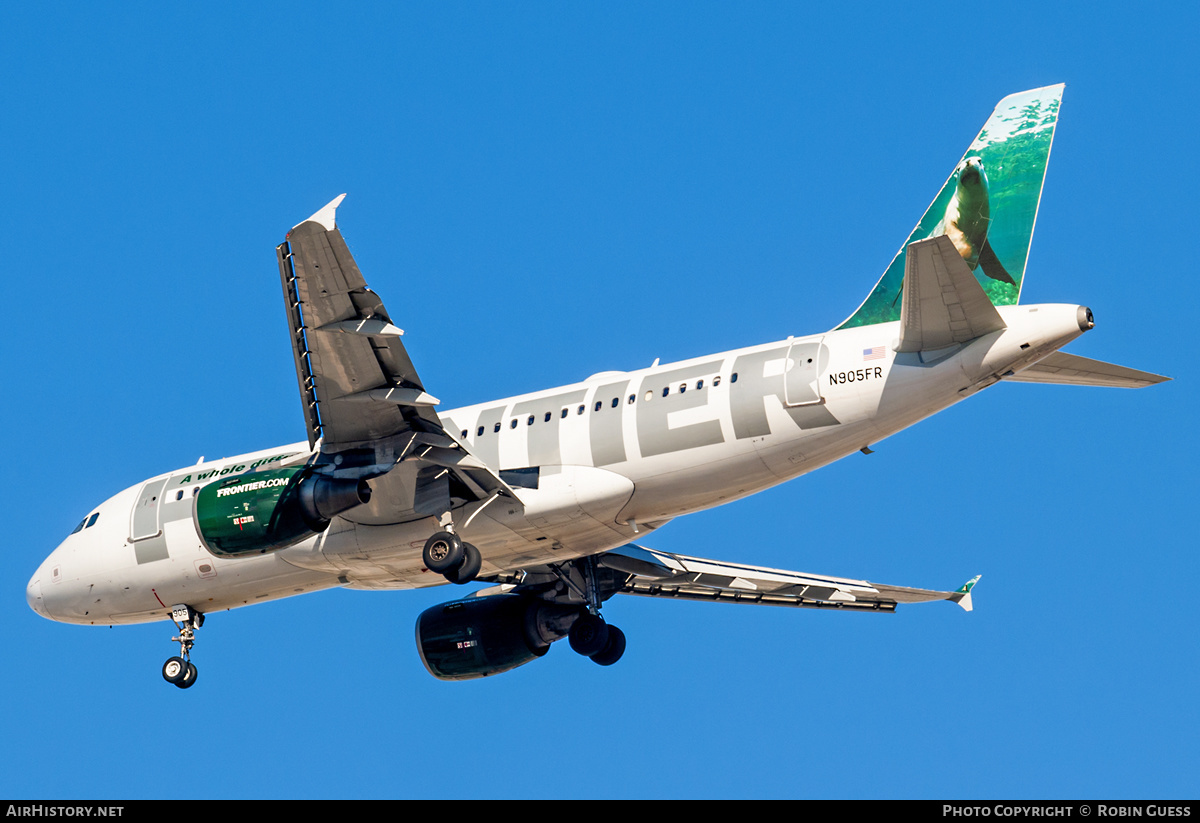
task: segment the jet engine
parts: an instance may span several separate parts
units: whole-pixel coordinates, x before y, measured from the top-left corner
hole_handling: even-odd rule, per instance
[[[467,680],[506,672],[546,654],[552,642],[566,636],[580,614],[579,607],[558,605],[536,598],[514,594],[497,594],[444,603],[426,610],[419,616],[416,626],[416,642],[422,661],[432,675],[443,680]]]
[[[324,530],[334,516],[369,501],[372,492],[366,481],[359,479],[339,479],[313,473],[310,467],[294,467],[259,471],[236,476],[201,488],[196,498],[193,516],[203,543],[210,552],[219,557],[236,557],[278,550]]]

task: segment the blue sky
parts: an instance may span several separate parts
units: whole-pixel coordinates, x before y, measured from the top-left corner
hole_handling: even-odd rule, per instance
[[[1196,577],[1194,359],[1189,347],[1197,175],[1189,136],[1197,132],[1193,4],[989,4],[966,17],[960,4],[812,9],[803,4],[364,4],[345,12],[324,4],[7,6],[0,12],[0,93],[6,320],[0,332],[8,375],[3,490],[12,514],[0,585],[0,795],[35,797],[1196,797],[1198,784],[1196,616],[1187,587]],[[907,585],[950,588],[981,572],[972,615],[937,603],[881,616],[616,599],[604,611],[630,638],[625,659],[605,670],[557,645],[546,658],[498,678],[461,684],[435,682],[420,665],[411,634],[418,613],[461,592],[379,593],[336,591],[211,616],[196,645],[201,680],[187,693],[161,682],[171,625],[89,629],[47,622],[26,608],[23,588],[39,562],[95,504],[148,475],[304,438],[273,253],[287,228],[346,191],[338,222],[370,284],[384,299],[429,390],[451,407],[576,381],[599,370],[629,369],[832,328],[858,306],[1001,96],[1058,81],[1067,84],[1022,300],[1087,304],[1098,326],[1068,350],[1176,377],[1143,392],[1001,384],[861,454],[748,500],[673,522],[649,542],[668,551]]]

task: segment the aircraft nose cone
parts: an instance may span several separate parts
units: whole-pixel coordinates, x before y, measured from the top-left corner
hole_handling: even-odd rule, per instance
[[[27,602],[32,610],[44,617],[49,618],[49,614],[45,607],[44,599],[42,595],[40,577],[36,576],[29,581],[26,590],[26,594]]]

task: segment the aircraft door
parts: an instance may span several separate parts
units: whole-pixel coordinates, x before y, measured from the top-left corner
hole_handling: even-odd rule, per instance
[[[130,540],[134,545],[136,561],[140,564],[168,558],[168,552],[159,519],[162,496],[168,477],[147,482],[142,488],[131,514],[130,529]]]
[[[160,500],[167,478],[147,482],[143,487],[132,513],[130,535],[131,542],[156,536],[160,531],[158,520],[158,513]]]
[[[785,403],[791,407],[825,402],[820,390],[820,377],[826,364],[822,362],[822,338],[794,340],[788,350],[785,375]]]

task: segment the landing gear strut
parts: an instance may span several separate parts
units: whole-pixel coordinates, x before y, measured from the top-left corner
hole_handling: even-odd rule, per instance
[[[184,603],[172,607],[172,618],[180,632],[172,641],[180,643],[180,655],[169,658],[162,667],[162,674],[164,679],[182,689],[190,688],[197,680],[197,668],[190,660],[190,651],[195,642],[195,633],[203,624],[205,616]]]

